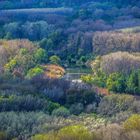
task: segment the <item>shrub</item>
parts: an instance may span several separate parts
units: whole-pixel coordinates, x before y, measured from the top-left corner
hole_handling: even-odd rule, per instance
[[[48,104],[48,105],[47,109],[50,114],[52,113],[52,111],[57,109],[60,108],[60,104],[53,102],[50,101]]]
[[[97,106],[94,102],[93,104],[90,104],[86,106],[85,111],[87,113],[92,113],[97,111]]]
[[[125,92],[126,86],[126,80],[124,75],[119,73],[113,73],[110,75],[109,76],[107,79],[107,87],[109,91],[119,92],[120,93]]]
[[[140,133],[136,131],[129,132],[125,132],[122,126],[121,126],[117,124],[112,124],[105,126],[101,128],[94,132],[93,137],[94,135],[94,140],[139,140],[140,136]]]
[[[94,139],[92,140],[125,140],[124,137],[124,135],[122,127],[117,124],[109,124],[111,125],[104,126],[97,130],[98,131],[93,132]]]
[[[84,107],[82,103],[76,103],[72,105],[71,104],[70,110],[71,114],[78,115],[84,111]]]
[[[140,70],[136,71],[132,71],[132,72],[128,78],[126,85],[127,83],[127,87],[126,92],[127,92],[135,94],[139,94],[140,92]]]
[[[42,112],[28,112],[30,113],[24,112],[17,113],[13,112],[4,112],[0,113],[0,130],[4,130],[7,135],[8,138],[11,139],[17,137],[20,139],[19,137],[22,137],[23,139],[27,139],[27,137],[36,133],[38,133],[44,130],[45,129],[40,126],[42,125],[43,127],[44,122],[48,122],[45,120],[49,119],[48,120],[52,119],[50,117]]]
[[[130,111],[125,111],[123,112],[117,113],[117,114],[111,117],[111,122],[114,123],[118,123],[119,124],[123,122],[127,119],[132,115],[132,112]]]
[[[64,107],[60,107],[60,108],[54,110],[52,113],[53,116],[57,116],[68,117],[70,114],[69,110]]]
[[[90,83],[88,84],[92,83],[93,79],[93,76],[91,75],[82,75],[81,78],[82,81],[86,83]]]
[[[31,140],[61,140],[57,137],[58,136],[53,133],[49,133],[51,134],[36,134],[35,136],[31,137]]]
[[[139,115],[140,111],[140,101],[138,100],[136,100],[136,102],[135,100],[130,108],[130,110],[134,113],[138,113]]]
[[[30,79],[34,77],[44,73],[44,70],[43,69],[39,67],[35,67],[35,68],[30,69],[28,72],[26,77]]]
[[[48,101],[44,99],[39,99],[41,98],[30,96],[32,95],[22,96],[18,96],[12,95],[14,96],[4,97],[0,97],[0,111],[30,111],[43,110],[47,110],[48,105]]]
[[[123,125],[126,131],[139,131],[140,133],[140,115],[134,114],[136,115],[133,115],[125,121]]]
[[[68,90],[66,97],[66,102],[69,106],[70,105],[77,103],[82,103],[83,105],[87,105],[93,103],[97,103],[97,105],[100,101],[100,96],[95,93],[94,91],[86,89],[87,90],[83,89],[85,90],[69,89],[71,90]]]
[[[54,133],[43,134],[39,134],[32,137],[31,140],[92,140],[92,136],[90,132],[83,126],[79,125],[76,125],[72,126],[68,126],[63,128],[58,131],[58,133],[52,132]]]
[[[61,129],[58,133],[58,137],[62,140],[92,140],[92,138],[91,133],[87,130],[88,129],[83,126],[79,125],[75,125],[73,126],[68,126]]]
[[[58,57],[58,56],[54,55],[49,58],[49,59],[52,64],[60,64],[61,59]]]
[[[130,95],[118,95],[112,94],[114,95],[110,95],[103,98],[100,103],[98,108],[97,112],[102,115],[111,116],[116,114],[120,112],[129,110],[134,101],[134,97]]]
[[[0,140],[7,140],[7,136],[5,132],[0,132]]]
[[[94,75],[91,75],[81,76],[81,80],[86,83],[91,84],[97,85],[97,86],[101,87],[105,87],[106,85],[106,76],[103,72],[99,71],[97,71],[99,72]]]

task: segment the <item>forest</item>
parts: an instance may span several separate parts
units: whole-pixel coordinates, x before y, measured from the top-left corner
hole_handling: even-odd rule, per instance
[[[1,0],[0,3],[0,140],[140,140],[140,0]]]

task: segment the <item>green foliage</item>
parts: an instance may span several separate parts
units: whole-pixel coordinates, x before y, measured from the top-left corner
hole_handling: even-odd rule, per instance
[[[50,134],[38,134],[32,137],[31,136],[31,140],[61,140],[57,137],[58,136],[53,133],[48,133]]]
[[[126,92],[127,92],[131,93],[136,94],[140,93],[140,70],[136,71],[133,71],[130,75],[127,81],[127,87]]]
[[[78,115],[84,111],[84,107],[82,103],[76,103],[74,105],[73,103],[70,107],[70,110],[71,114]]]
[[[14,59],[12,59],[4,66],[5,70],[10,72],[14,70],[13,69],[16,67],[17,63],[17,61],[14,57]]]
[[[31,69],[28,71],[28,72],[26,77],[30,79],[34,77],[44,73],[44,70],[40,67],[36,67]]]
[[[7,136],[5,132],[0,132],[0,140],[7,140]]]
[[[12,34],[9,32],[8,31],[4,38],[5,39],[12,39]]]
[[[50,101],[48,104],[47,109],[50,114],[52,113],[52,111],[57,109],[60,108],[60,104],[53,102]]]
[[[81,76],[81,80],[84,82],[89,84],[93,84],[100,87],[105,87],[106,85],[106,79],[107,79],[105,74],[101,71],[97,71],[99,72],[93,75],[89,75],[91,74],[84,76],[86,75]]]
[[[82,103],[83,105],[87,105],[93,103],[98,103],[100,100],[100,96],[95,93],[94,91],[90,90],[77,90],[76,89],[68,91],[66,98],[66,104],[71,105],[77,103]]]
[[[91,133],[87,130],[88,129],[81,125],[75,125],[73,126],[69,126],[61,129],[58,133],[58,137],[62,140],[92,140],[92,138]]]
[[[42,61],[46,61],[46,55],[47,57],[46,52],[44,49],[40,48],[35,52],[34,57],[37,61],[39,63],[44,62]]]
[[[94,84],[100,87],[106,87],[106,83],[107,77],[105,73],[102,71],[100,70],[94,75],[93,80],[93,84]]]
[[[82,75],[81,78],[82,81],[86,83],[90,83],[89,84],[93,82],[93,76],[91,75]]]
[[[1,45],[2,43],[1,50],[1,55],[0,53],[1,58],[0,59],[1,63],[1,67],[3,67],[4,72],[8,72],[12,73],[16,71],[19,74],[23,76],[25,76],[29,70],[30,69],[37,66],[38,65],[42,63],[47,61],[46,56],[46,51],[40,48],[31,42],[27,40],[11,40],[7,41],[1,40]]]
[[[60,108],[54,110],[52,113],[53,116],[57,116],[68,117],[70,114],[69,110],[64,107],[60,107]]]
[[[110,75],[109,76],[107,79],[107,88],[111,91],[123,93],[121,92],[125,92],[126,87],[125,83],[126,85],[126,80],[124,75],[122,74],[116,73],[114,73]]]
[[[133,115],[125,121],[123,125],[126,131],[139,131],[140,133],[140,115],[136,114]]]
[[[72,126],[68,126],[63,128],[58,131],[58,133],[53,133],[43,134],[39,134],[32,137],[31,140],[92,140],[92,136],[90,132],[87,129],[87,128],[81,125],[76,125]]]
[[[60,64],[61,60],[58,56],[54,55],[49,58],[50,62],[50,63],[55,64]]]
[[[77,66],[81,67],[85,67],[87,59],[87,57],[85,56],[81,56],[80,58],[76,63]]]
[[[12,96],[5,95],[4,97],[4,95],[0,97],[0,111],[35,111],[40,110],[49,111],[48,109],[50,105],[49,101],[48,100],[37,97],[35,97],[31,95],[25,95],[27,96],[23,95],[25,96],[21,95],[23,96],[10,95]]]

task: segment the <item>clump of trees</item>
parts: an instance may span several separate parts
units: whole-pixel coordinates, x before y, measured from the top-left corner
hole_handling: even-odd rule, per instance
[[[4,38],[7,39],[25,38],[26,38],[33,41],[40,40],[44,38],[47,38],[49,34],[55,31],[55,29],[53,25],[49,24],[45,21],[41,21],[31,22],[28,21],[23,24],[16,22],[9,23],[4,25],[3,28],[4,32],[3,33]]]
[[[97,57],[97,58],[95,61],[91,62],[91,66],[93,70],[94,73],[95,74],[83,77],[82,76],[82,80],[91,84],[94,84],[101,87],[105,87],[110,91],[116,92],[119,93],[124,93],[139,94],[140,92],[140,77],[139,79],[140,71],[140,57],[139,53],[129,54],[131,53],[125,52],[115,52],[117,53],[112,53],[101,57]]]
[[[127,74],[125,75],[131,74],[129,73],[133,70],[138,70],[140,67],[140,55],[139,53],[135,54],[131,54],[127,52],[115,52],[117,53],[113,53],[103,56],[101,59],[101,61],[100,66],[102,70],[103,71],[107,74],[116,73],[114,72],[120,73]]]
[[[140,34],[138,33],[130,33],[116,31],[117,32],[97,32],[94,34],[93,41],[93,52],[98,55],[102,55],[107,54],[112,52],[121,51],[135,52],[139,52],[140,50],[139,43],[140,45]]]
[[[0,61],[1,73],[10,73],[14,75],[14,76],[21,77],[25,76],[28,72],[28,75],[33,75],[30,73],[35,71],[29,69],[31,69],[42,63],[47,62],[46,52],[44,49],[40,48],[39,47],[35,45],[31,42],[27,40],[12,40],[8,41],[2,40],[0,42],[1,46],[0,50]]]

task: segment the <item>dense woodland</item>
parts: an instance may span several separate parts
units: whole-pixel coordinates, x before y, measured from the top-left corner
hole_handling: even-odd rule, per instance
[[[0,3],[0,140],[140,140],[140,0],[1,0]],[[79,79],[70,80],[64,77],[70,73],[67,69],[73,69],[75,73],[83,73]]]

